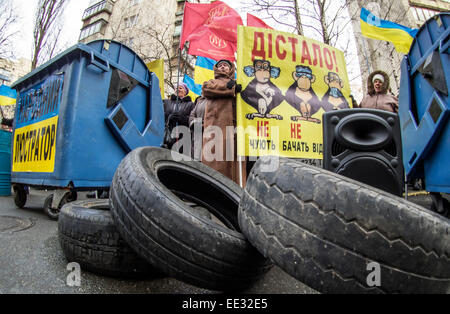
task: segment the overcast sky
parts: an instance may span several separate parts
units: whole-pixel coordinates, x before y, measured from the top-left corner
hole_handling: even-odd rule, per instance
[[[20,15],[21,21],[20,20],[21,37],[17,44],[16,50],[17,52],[16,56],[31,59],[32,54],[33,28],[34,16],[38,0],[14,0],[14,3],[17,7],[17,11]],[[68,0],[68,5],[64,13],[64,23],[63,34],[64,42],[67,42],[69,47],[77,43],[82,25],[81,17],[84,11],[90,4],[90,0]],[[238,3],[243,1],[229,0],[222,0],[222,1],[235,8]],[[246,18],[245,14],[241,14],[244,20]]]
[[[20,23],[21,37],[17,42],[16,48],[16,56],[31,59],[32,55],[33,29],[34,15],[38,0],[15,0],[14,2],[21,17]],[[91,1],[89,0],[68,0],[68,4],[64,12],[64,24],[62,38],[60,44],[65,44],[66,48],[71,46],[77,43],[82,25],[81,18],[84,11],[89,5]],[[243,19],[245,25],[246,17],[246,13],[239,9],[243,2],[247,2],[247,0],[242,0],[238,1],[234,0],[221,0],[237,10]],[[270,25],[273,21],[265,21]]]
[[[17,12],[19,12],[20,18],[20,29],[21,33],[20,40],[17,41],[16,52],[17,57],[21,57],[31,59],[32,54],[33,30],[34,16],[38,0],[15,0],[14,3],[17,7]],[[90,0],[69,0],[64,15],[64,25],[63,34],[64,42],[68,42],[69,46],[75,44],[78,40],[82,24],[81,19],[83,12],[88,6]]]

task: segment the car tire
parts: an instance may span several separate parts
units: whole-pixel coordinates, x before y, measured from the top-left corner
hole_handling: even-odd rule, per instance
[[[63,206],[59,214],[58,229],[59,240],[66,259],[70,262],[75,262],[79,263],[82,269],[95,273],[114,277],[125,278],[134,278],[154,276],[159,276],[162,274],[150,265],[136,254],[121,237],[116,228],[109,209],[109,200],[83,200],[69,203]]]
[[[240,231],[237,216],[238,206],[242,191],[240,187],[218,172],[198,162],[192,161],[180,161],[181,155],[163,148],[143,147],[133,151],[124,158],[115,173],[110,190],[110,201],[112,214],[120,233],[128,243],[139,255],[171,277],[198,287],[219,291],[234,291],[246,288],[269,270],[272,265],[253,248]],[[178,157],[178,162],[174,161],[172,155]]]
[[[264,161],[258,161],[249,177],[239,209],[239,222],[242,230],[252,244],[264,255],[289,274],[318,291],[328,293],[448,293],[450,289],[450,221],[424,208],[388,193],[323,169],[287,159],[280,159],[279,166],[276,172],[262,172]]]

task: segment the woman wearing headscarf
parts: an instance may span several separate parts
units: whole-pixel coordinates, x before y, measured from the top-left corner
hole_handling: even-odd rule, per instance
[[[165,99],[163,102],[164,106],[166,128],[164,140],[164,145],[170,149],[173,145],[179,139],[177,136],[171,137],[172,130],[177,126],[184,126],[189,127],[189,116],[191,112],[194,107],[194,103],[192,102],[191,97],[187,95],[189,93],[189,89],[186,84],[180,83],[177,89],[177,94],[172,94],[169,99]]]

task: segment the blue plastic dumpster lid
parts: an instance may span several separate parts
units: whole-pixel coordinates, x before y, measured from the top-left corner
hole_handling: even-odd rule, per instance
[[[150,78],[150,72],[145,64],[142,60],[136,53],[126,46],[118,42],[110,40],[96,40],[87,44],[79,43],[66,50],[18,80],[11,87],[19,90],[24,86],[32,79],[32,82],[36,82],[36,76],[44,76],[52,72],[54,68],[66,64],[79,53],[84,53],[91,57],[92,61],[100,66],[107,68],[112,67],[117,68],[139,81],[142,84],[149,86]]]
[[[403,159],[405,171],[408,177],[413,176],[421,176],[423,162],[429,161],[440,144],[439,139],[449,120],[450,114],[450,100],[449,96],[450,88],[450,58],[450,13],[440,13],[423,24],[415,37],[408,54],[402,62],[402,71],[399,102],[399,115],[402,127],[402,137]]]

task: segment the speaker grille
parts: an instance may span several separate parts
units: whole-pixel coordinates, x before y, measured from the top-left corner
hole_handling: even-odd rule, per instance
[[[388,145],[384,149],[387,153],[393,157],[396,157],[397,155],[397,149],[395,143],[395,141],[391,141]]]
[[[334,139],[331,150],[332,156],[337,156],[344,152],[346,149],[340,144],[335,140]]]
[[[375,187],[396,195],[401,195],[402,191],[402,186],[399,181],[393,168],[383,160],[376,157],[364,156],[360,156],[352,159],[346,163],[342,164],[339,168],[336,169],[336,173]]]

